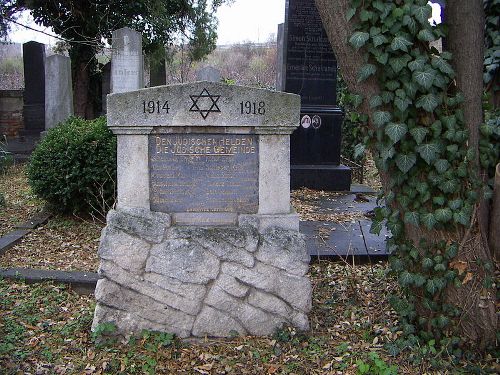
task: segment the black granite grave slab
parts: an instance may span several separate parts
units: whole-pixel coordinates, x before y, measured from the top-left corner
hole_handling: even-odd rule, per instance
[[[0,238],[0,255],[4,254],[6,251],[15,245],[20,242],[23,236],[30,232],[30,230],[24,229],[20,229],[8,233]]]

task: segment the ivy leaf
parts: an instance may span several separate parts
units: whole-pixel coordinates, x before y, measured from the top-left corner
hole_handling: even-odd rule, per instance
[[[409,154],[399,154],[396,158],[396,163],[397,167],[402,171],[400,172],[406,173],[415,165],[416,161],[416,154],[412,153],[407,153]]]
[[[440,74],[436,74],[435,79],[434,77],[433,85],[439,88],[445,89],[448,84],[449,80],[444,75]]]
[[[414,71],[413,76],[413,80],[420,85],[426,89],[430,89],[433,83],[435,76],[435,72],[432,68],[428,68],[424,70],[418,70]]]
[[[369,31],[370,36],[372,37],[381,33],[381,28],[380,28],[373,26],[372,26]]]
[[[372,223],[370,229],[370,233],[374,234],[379,235],[381,230],[382,230],[382,222],[380,221],[372,221]]]
[[[399,194],[397,198],[398,201],[403,208],[407,208],[410,203],[410,199],[407,195],[401,194]]]
[[[399,276],[399,282],[402,287],[407,286],[411,284],[412,282],[412,275],[407,271],[403,271]]]
[[[373,12],[367,11],[366,9],[362,9],[360,13],[360,20],[363,22],[365,22],[373,18]]]
[[[417,108],[422,108],[426,111],[432,113],[436,107],[440,104],[440,101],[437,96],[432,93],[429,93],[429,94],[421,96],[416,102],[415,104]]]
[[[363,100],[363,96],[358,94],[352,94],[351,97],[351,102],[354,108],[358,108],[361,104]]]
[[[411,9],[411,13],[421,24],[425,25],[428,23],[428,19],[431,18],[432,13],[432,9],[430,6],[426,5],[422,6],[414,5]]]
[[[422,260],[422,267],[425,269],[429,269],[433,267],[433,260],[430,258],[427,257]]]
[[[418,34],[417,33],[417,38],[422,41],[431,42],[435,40],[436,39],[432,31],[427,28],[420,30]]]
[[[369,104],[370,108],[375,108],[382,105],[382,99],[380,95],[375,95],[370,99]]]
[[[451,220],[453,216],[452,211],[448,208],[438,208],[440,209],[436,209],[434,213],[435,218],[440,222],[445,223]]]
[[[405,112],[408,107],[412,102],[410,99],[406,98],[403,99],[399,97],[398,97],[394,99],[394,104],[401,112]]]
[[[415,140],[418,146],[419,145],[423,142],[423,141],[429,130],[423,127],[416,127],[411,129],[410,128],[410,133]]]
[[[399,36],[395,36],[391,43],[390,48],[394,51],[400,50],[406,52],[408,51],[408,47],[413,45],[413,43],[405,38],[404,36],[400,35]]]
[[[464,226],[468,227],[470,224],[470,216],[467,211],[466,211],[463,209],[453,214],[453,219],[455,223],[458,223],[463,225]]]
[[[365,147],[364,144],[359,143],[355,145],[354,150],[354,158],[357,159],[364,155],[365,151]]]
[[[438,172],[442,174],[448,170],[450,164],[449,164],[448,160],[444,159],[438,159],[434,164],[434,166]]]
[[[378,34],[373,36],[372,35],[372,40],[374,47],[377,47],[388,42],[388,40],[386,36],[382,34]]]
[[[415,34],[417,30],[417,24],[414,18],[409,15],[405,15],[403,18],[403,20],[402,24],[405,26],[407,26],[411,33],[411,34]]]
[[[434,204],[441,206],[443,206],[445,204],[445,200],[444,196],[438,195],[440,196],[434,196],[432,200]]]
[[[419,56],[415,58],[416,59],[408,63],[408,66],[411,71],[419,71],[423,70],[428,59],[424,56],[420,55]]]
[[[369,33],[360,31],[355,31],[349,40],[349,42],[352,46],[358,50],[363,46],[364,46],[367,41],[370,38]]]
[[[419,154],[429,165],[436,160],[439,153],[440,152],[438,144],[434,143],[425,143],[416,147],[416,149]]]
[[[419,224],[419,216],[417,212],[411,211],[410,212],[406,212],[404,216],[404,222],[416,226],[420,225]]]
[[[389,112],[383,111],[375,111],[373,114],[373,122],[375,126],[380,127],[387,123],[391,120],[391,115]]]
[[[440,190],[444,192],[445,193],[454,193],[457,189],[458,185],[458,181],[454,179],[447,179],[438,186]]]
[[[454,71],[450,64],[447,61],[440,57],[432,57],[431,61],[431,65],[435,68],[436,68],[443,73],[447,74],[452,79],[454,75]]]
[[[383,102],[387,104],[388,103],[392,101],[394,97],[394,94],[392,92],[388,91],[383,91],[381,95]]]
[[[421,214],[420,217],[421,222],[430,230],[434,228],[434,227],[437,223],[437,221],[434,216],[433,213],[424,213],[426,214]]]
[[[370,76],[376,73],[376,66],[372,64],[365,64],[360,70],[358,76],[358,83],[359,83],[365,80]]]
[[[385,87],[390,91],[394,91],[400,87],[400,85],[398,81],[396,80],[390,80],[385,83]]]
[[[349,8],[347,12],[346,13],[346,20],[349,21],[350,21],[355,14],[356,13],[356,9],[354,8]]]
[[[385,53],[378,53],[375,58],[376,58],[377,62],[378,62],[383,65],[385,65],[387,63],[389,55],[388,54],[388,53],[383,52]]]
[[[432,295],[436,294],[439,290],[439,288],[437,284],[434,280],[435,279],[428,279],[426,285],[426,290]]]
[[[385,132],[393,142],[394,143],[395,143],[401,140],[406,134],[408,129],[407,128],[406,124],[402,123],[395,123],[391,122],[386,126],[385,131]]]
[[[405,56],[389,59],[389,64],[392,68],[395,73],[399,73],[402,69],[406,67],[411,58],[409,55],[403,55]]]
[[[463,204],[463,203],[462,199],[456,199],[454,200],[450,200],[448,203],[448,207],[453,210],[457,210],[461,208]]]
[[[406,94],[406,96],[413,99],[415,96],[417,92],[418,87],[416,83],[410,80],[403,82],[403,84]]]
[[[386,160],[391,158],[395,155],[395,151],[394,147],[390,147],[383,149],[380,153],[380,155],[381,159],[385,162]]]

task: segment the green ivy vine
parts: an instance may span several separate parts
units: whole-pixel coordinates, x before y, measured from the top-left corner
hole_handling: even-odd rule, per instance
[[[434,340],[460,356],[460,338],[456,337],[456,320],[461,314],[460,307],[445,303],[444,291],[451,285],[461,286],[468,274],[453,261],[459,250],[459,239],[443,241],[423,238],[419,243],[413,243],[404,232],[411,226],[426,230],[430,233],[442,232],[459,233],[470,226],[473,209],[479,198],[480,180],[470,167],[475,158],[474,151],[466,147],[469,135],[461,105],[464,99],[454,84],[455,73],[450,63],[452,56],[449,52],[440,52],[428,44],[445,36],[444,26],[429,24],[432,11],[426,0],[406,0],[402,2],[390,2],[379,0],[352,0],[347,16],[348,21],[356,16],[357,24],[349,42],[356,50],[363,49],[366,60],[358,74],[358,83],[375,75],[381,90],[379,95],[367,98],[355,94],[354,101],[359,106],[366,98],[372,111],[372,127],[365,126],[364,143],[374,150],[377,167],[389,175],[388,189],[384,197],[385,205],[376,209],[371,231],[378,233],[384,222],[392,234],[387,246],[392,253],[390,264],[397,277],[406,298],[391,297],[391,303],[400,316],[401,327],[408,340],[401,345],[410,345],[418,337],[426,341]],[[491,136],[498,135],[499,125],[490,122],[482,126],[484,152],[480,159],[484,166],[490,166],[498,157],[498,146],[491,147]],[[368,117],[362,114],[362,119],[367,123]],[[396,353],[402,346],[392,348]],[[484,194],[492,193],[486,189]]]

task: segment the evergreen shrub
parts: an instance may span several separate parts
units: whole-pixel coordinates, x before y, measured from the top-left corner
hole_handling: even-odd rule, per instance
[[[48,202],[53,209],[60,212],[73,213],[99,213],[104,214],[113,204],[115,195],[116,177],[116,138],[106,126],[106,120],[103,116],[94,120],[86,120],[75,117],[71,117],[48,132],[32,154],[27,170],[29,183],[34,193]]]

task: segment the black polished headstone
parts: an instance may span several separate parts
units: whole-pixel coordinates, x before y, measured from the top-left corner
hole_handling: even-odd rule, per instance
[[[25,80],[23,115],[25,130],[26,133],[38,133],[45,130],[45,45],[37,42],[31,41],[23,44],[24,81]]]
[[[302,105],[336,106],[337,62],[328,38],[322,24],[320,16],[313,0],[287,0],[284,36],[285,40],[284,53],[284,67],[283,71],[285,83],[284,91],[301,95]]]
[[[150,62],[150,87],[152,87],[166,85],[166,76],[165,59],[162,59],[159,61],[154,60]]]
[[[340,165],[341,143],[341,130],[343,118],[343,112],[336,104],[337,64],[335,56],[323,26],[319,13],[313,0],[287,0],[284,31],[283,64],[281,71],[284,91],[299,94],[301,98],[301,126],[291,135],[291,188],[305,187],[328,190],[349,190],[351,181],[351,172],[349,168]]]

